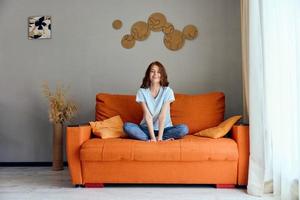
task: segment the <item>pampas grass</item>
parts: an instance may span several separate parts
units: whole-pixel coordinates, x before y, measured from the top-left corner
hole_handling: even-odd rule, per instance
[[[67,121],[70,121],[75,115],[77,111],[77,106],[74,102],[67,99],[66,98],[67,93],[69,89],[70,88],[66,88],[63,84],[58,84],[55,91],[53,92],[51,91],[47,82],[44,82],[42,86],[44,96],[48,99],[49,105],[49,111],[48,109],[49,114],[49,118],[50,122],[59,123],[63,123]]]

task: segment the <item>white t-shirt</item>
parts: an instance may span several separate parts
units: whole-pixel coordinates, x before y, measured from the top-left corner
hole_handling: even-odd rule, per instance
[[[145,88],[140,88],[137,93],[136,98],[136,102],[140,103],[141,102],[145,102],[151,115],[152,115],[153,121],[153,126],[154,130],[159,130],[159,122],[158,118],[163,105],[167,102],[171,102],[175,101],[175,99],[173,91],[170,87],[160,87],[160,89],[155,99],[151,94],[150,88],[144,89]],[[166,111],[166,115],[165,124],[164,128],[172,126],[172,124],[170,114],[170,108]],[[145,118],[143,118],[140,124],[140,125],[147,126],[147,124]]]

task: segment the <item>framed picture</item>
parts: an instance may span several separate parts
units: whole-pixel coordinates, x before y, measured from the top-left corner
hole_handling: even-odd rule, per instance
[[[32,16],[28,18],[28,39],[32,40],[33,39],[47,39],[51,38],[51,16]]]

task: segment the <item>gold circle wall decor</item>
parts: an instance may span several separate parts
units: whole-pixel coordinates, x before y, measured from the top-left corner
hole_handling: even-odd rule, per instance
[[[116,20],[114,20],[112,24],[113,28],[117,30],[121,28],[122,26],[122,21],[118,19]]]
[[[135,44],[135,40],[133,36],[129,34],[125,34],[127,35],[124,35],[121,41],[121,43],[124,48],[128,49],[132,48]]]
[[[185,26],[182,31],[177,30],[172,23],[168,22],[166,18],[162,13],[157,12],[151,14],[146,22],[142,21],[137,21],[132,25],[130,30],[131,34],[127,34],[122,37],[121,44],[124,48],[130,49],[130,48],[134,47],[136,41],[143,41],[147,39],[152,31],[157,32],[162,31],[164,34],[163,42],[167,49],[174,51],[181,49],[185,43],[185,39],[189,40],[193,40],[197,37],[199,33],[196,26],[190,24]],[[116,29],[120,29],[122,26],[122,20],[115,20],[112,25]]]
[[[193,25],[188,25],[186,26],[185,26],[183,30],[183,34],[185,39],[191,40],[195,39],[198,35],[198,31],[196,27]]]
[[[131,28],[131,34],[134,38],[135,40],[142,41],[148,38],[150,34],[150,30],[147,23],[142,21],[137,21],[139,22],[134,23]]]
[[[166,34],[164,37],[164,43],[167,48],[174,51],[181,49],[183,46],[185,41],[184,38],[183,33],[180,31],[175,29],[173,32],[174,33]]]
[[[175,29],[173,25],[174,24],[172,24],[168,22],[167,22],[162,29],[163,33],[165,34],[169,34],[175,31],[173,30]]]
[[[153,13],[153,15],[152,13],[148,19],[148,22],[149,26],[152,31],[157,32],[162,31],[162,29],[166,23],[167,21],[166,17],[161,13]]]

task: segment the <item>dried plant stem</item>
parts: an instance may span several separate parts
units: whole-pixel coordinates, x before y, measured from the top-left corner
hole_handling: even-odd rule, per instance
[[[64,85],[60,84],[57,85],[55,92],[51,92],[51,91],[47,82],[44,82],[42,87],[44,96],[48,99],[49,103],[49,119],[51,122],[58,123],[63,123],[72,119],[77,111],[77,105],[72,101],[66,99],[66,95],[68,90]]]

